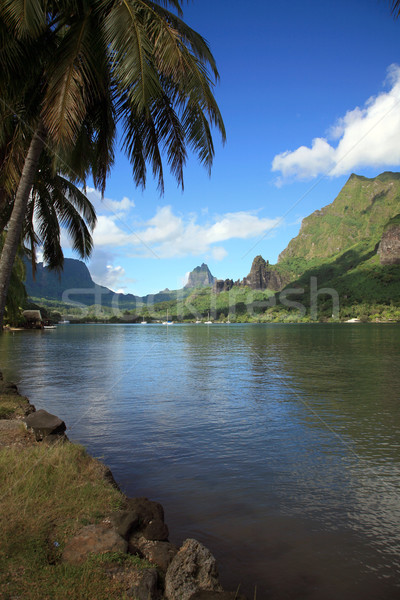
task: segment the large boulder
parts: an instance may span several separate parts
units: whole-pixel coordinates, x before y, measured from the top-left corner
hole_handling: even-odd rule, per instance
[[[135,497],[133,498],[127,498],[125,502],[126,506],[126,510],[136,512],[139,517],[141,524],[145,525],[156,519],[159,520],[164,521],[164,511],[162,506],[159,502],[152,501],[145,497]]]
[[[127,498],[125,503],[127,511],[137,514],[138,520],[136,526],[132,528],[127,538],[129,543],[129,552],[134,553],[139,552],[138,543],[139,538],[143,537],[147,540],[152,541],[167,541],[169,534],[168,528],[164,521],[164,511],[162,505],[156,502],[143,497],[137,498]]]
[[[62,557],[63,562],[77,565],[85,561],[90,554],[102,554],[108,552],[121,552],[126,553],[128,544],[114,529],[110,528],[103,524],[96,525],[88,525],[83,528],[72,538],[66,544]]]
[[[168,541],[169,531],[167,525],[160,519],[154,519],[148,523],[142,531],[142,535],[148,540],[153,541]]]
[[[49,413],[42,409],[40,409],[32,413],[25,418],[25,422],[28,429],[32,429],[35,435],[36,440],[40,441],[49,436],[63,436],[66,429],[65,423],[58,417]]]
[[[167,571],[165,581],[165,595],[168,600],[189,600],[197,591],[223,591],[219,582],[216,561],[211,552],[195,539],[186,539],[182,546],[172,561]]]

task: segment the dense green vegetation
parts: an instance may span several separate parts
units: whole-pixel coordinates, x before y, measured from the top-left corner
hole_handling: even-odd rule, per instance
[[[400,206],[400,173],[385,172],[372,179],[352,174],[334,201],[320,210],[314,212],[303,220],[300,232],[280,255],[279,263],[283,268],[289,259],[302,259],[308,261],[316,259],[328,259],[337,256],[356,244],[367,240],[373,245],[377,244],[387,223],[394,217],[399,214]]]

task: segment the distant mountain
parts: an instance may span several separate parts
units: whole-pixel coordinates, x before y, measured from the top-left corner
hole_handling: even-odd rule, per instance
[[[167,289],[156,294],[151,294],[141,297],[131,294],[116,293],[104,286],[99,285],[94,282],[85,263],[79,260],[66,258],[64,262],[63,272],[59,273],[46,267],[42,263],[38,263],[35,279],[33,279],[31,265],[26,259],[26,278],[25,285],[28,296],[37,300],[42,299],[62,302],[68,304],[72,303],[90,306],[97,304],[106,307],[112,307],[123,310],[132,310],[143,304],[151,304],[177,299],[178,291]]]
[[[29,298],[43,298],[68,303],[78,303],[88,306],[99,304],[110,307],[115,306],[121,308],[135,308],[138,302],[141,302],[141,298],[131,294],[117,294],[108,288],[97,284],[93,280],[85,263],[79,260],[65,258],[63,271],[59,273],[46,267],[42,263],[38,263],[35,279],[33,279],[31,266],[28,261],[26,271],[27,275],[25,285]]]
[[[216,279],[211,273],[207,265],[204,263],[200,266],[198,266],[189,274],[188,281],[184,287],[187,289],[196,288],[209,287],[213,285]]]

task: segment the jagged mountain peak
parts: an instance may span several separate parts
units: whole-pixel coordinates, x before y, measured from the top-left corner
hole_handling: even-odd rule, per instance
[[[185,288],[190,288],[207,287],[212,286],[216,279],[211,273],[209,269],[207,264],[202,263],[202,265],[197,267],[191,271],[188,278],[188,282],[186,283]]]

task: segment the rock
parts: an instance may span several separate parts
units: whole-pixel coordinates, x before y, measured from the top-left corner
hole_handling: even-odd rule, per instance
[[[62,557],[62,561],[74,564],[79,564],[87,559],[89,553],[100,554],[107,552],[127,552],[127,542],[113,529],[101,524],[96,525],[88,525],[83,528],[71,539],[66,544]]]
[[[213,285],[213,293],[220,293],[224,291],[229,291],[233,287],[234,283],[232,279],[227,279],[225,280],[215,280],[214,284]]]
[[[160,593],[157,587],[158,576],[156,569],[136,569],[136,579],[129,592],[135,600],[154,600],[160,597]]]
[[[165,581],[165,595],[168,600],[189,600],[197,591],[223,591],[219,583],[216,561],[211,552],[200,543],[193,539],[186,539],[182,546],[172,561],[167,571]]]
[[[141,525],[145,525],[149,524],[153,520],[160,520],[164,523],[164,511],[162,505],[157,502],[150,500],[144,497],[138,497],[136,498],[127,498],[125,503],[126,505],[126,509],[130,511],[136,512],[139,517]]]
[[[133,554],[139,552],[138,540],[142,537],[147,540],[152,541],[167,541],[169,533],[167,525],[164,522],[164,511],[162,505],[158,503],[142,497],[143,498],[127,498],[125,504],[127,510],[136,513],[139,521],[137,527],[131,533],[128,538],[129,546],[129,552]]]
[[[166,572],[170,564],[178,551],[178,548],[169,542],[161,541],[149,541],[142,536],[137,539],[137,542],[136,548],[142,556],[159,567],[164,572]]]
[[[49,413],[42,409],[41,409],[27,416],[25,420],[28,429],[32,429],[35,435],[36,440],[39,441],[51,434],[58,434],[63,435],[66,428],[65,423],[58,417]]]
[[[378,253],[380,257],[380,263],[383,265],[400,264],[400,225],[398,224],[389,222],[384,231],[378,249]]]
[[[161,600],[162,596],[157,587],[158,577],[156,569],[150,568],[143,569],[143,568],[126,565],[122,566],[116,566],[114,565],[105,569],[109,576],[118,581],[125,589],[126,597],[136,600]]]
[[[254,258],[249,275],[243,279],[242,284],[256,290],[260,290],[269,289],[279,291],[283,287],[285,282],[279,273],[269,266],[269,262],[264,260],[262,256],[259,255]]]
[[[168,541],[169,531],[167,525],[160,519],[154,519],[143,529],[142,534],[147,540],[156,541]]]
[[[194,595],[190,597],[190,600],[247,600],[243,595],[239,595],[235,592],[217,591],[198,591]]]
[[[140,522],[139,515],[134,511],[119,511],[114,513],[110,516],[110,520],[114,528],[121,537],[128,539],[130,533],[138,527]]]

